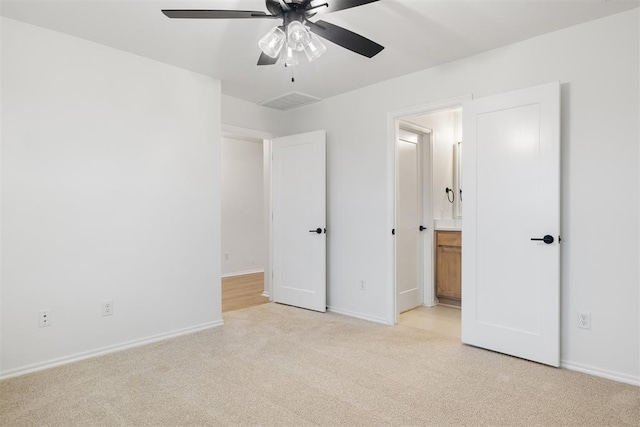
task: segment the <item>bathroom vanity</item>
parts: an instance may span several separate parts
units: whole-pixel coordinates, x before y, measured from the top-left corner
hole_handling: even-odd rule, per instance
[[[435,245],[435,271],[436,295],[440,304],[460,306],[461,298],[461,231],[455,230],[436,230]]]

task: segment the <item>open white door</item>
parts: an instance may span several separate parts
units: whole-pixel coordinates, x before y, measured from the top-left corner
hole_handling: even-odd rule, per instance
[[[326,154],[326,134],[324,130],[279,138],[272,140],[272,156],[273,263],[272,301],[322,312],[326,311]]]
[[[462,275],[462,342],[553,366],[559,366],[560,230],[560,85],[556,82],[549,84],[466,102],[463,106],[464,168],[463,180],[465,211],[463,219]]]
[[[421,135],[400,128],[397,143],[397,155],[398,165],[397,170],[395,250],[396,256],[396,285],[398,314],[422,305],[424,297],[423,282],[423,238],[424,234],[422,207],[422,186]]]

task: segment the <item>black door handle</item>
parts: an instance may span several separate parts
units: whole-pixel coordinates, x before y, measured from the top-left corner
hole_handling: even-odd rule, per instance
[[[318,229],[310,230],[308,231],[311,233],[323,234],[322,233],[322,229],[320,228],[316,228]]]
[[[542,241],[547,244],[551,244],[555,241],[554,240],[553,236],[549,235],[546,235],[542,238],[531,238],[532,241]]]
[[[427,227],[425,227],[422,225],[419,226],[419,231],[423,231],[427,229]]]

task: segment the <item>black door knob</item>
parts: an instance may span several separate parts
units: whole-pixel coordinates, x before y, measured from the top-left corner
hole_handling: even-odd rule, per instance
[[[308,231],[311,233],[323,234],[322,233],[322,229],[320,228],[316,228],[318,229],[310,230]]]
[[[532,241],[542,241],[546,244],[551,244],[555,241],[554,240],[553,236],[549,235],[546,235],[542,238],[531,238]]]
[[[419,226],[419,231],[423,231],[427,229],[427,227],[425,227],[422,225]]]

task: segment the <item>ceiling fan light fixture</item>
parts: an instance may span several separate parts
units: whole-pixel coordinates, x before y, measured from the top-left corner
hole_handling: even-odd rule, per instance
[[[311,21],[318,9],[325,8],[328,13],[363,6],[381,0],[328,0],[332,4],[325,2],[320,5],[320,0],[264,0],[268,13],[258,10],[237,10],[181,9],[163,9],[162,13],[167,17],[173,19],[209,19],[213,20],[264,19],[274,19],[281,20],[282,25],[275,27],[259,40],[258,44],[262,52],[258,59],[257,66],[271,65],[284,62],[288,66],[293,66],[299,61],[304,50],[309,62],[314,61],[325,52],[326,48],[319,38],[323,38],[341,47],[368,58],[372,58],[383,50],[384,46],[337,25],[322,20]]]
[[[306,55],[309,61],[312,62],[321,56],[327,49],[318,36],[310,32],[309,31],[309,35],[310,41],[304,49]]]
[[[284,44],[287,37],[280,27],[275,27],[267,33],[258,43],[260,48],[264,53],[272,58],[277,58]]]
[[[303,51],[310,42],[310,37],[309,33],[302,23],[298,21],[292,21],[287,27],[287,35],[288,45],[295,51]]]

